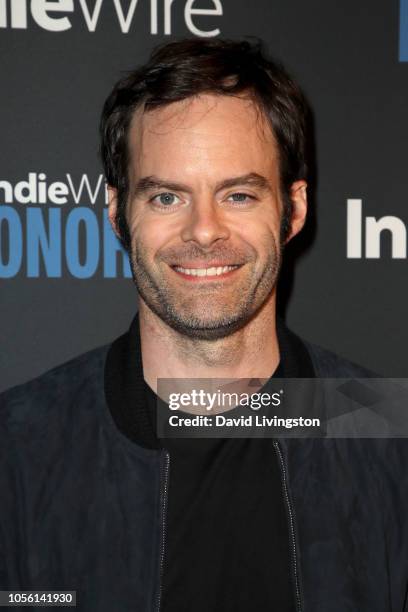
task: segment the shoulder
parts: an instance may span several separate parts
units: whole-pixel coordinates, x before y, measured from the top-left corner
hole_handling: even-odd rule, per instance
[[[317,377],[328,378],[345,378],[349,377],[364,378],[377,378],[379,375],[366,368],[347,359],[330,350],[304,340],[301,340],[309,354]]]
[[[80,355],[50,370],[38,377],[26,383],[14,387],[0,394],[0,424],[2,428],[11,426],[12,430],[20,424],[25,425],[46,418],[56,407],[63,408],[79,401],[86,396],[90,398],[98,396],[103,389],[104,366],[108,350],[110,345],[104,345]]]
[[[334,401],[330,404],[326,414],[329,427],[327,439],[311,441],[318,448],[324,447],[328,454],[333,451],[334,456],[342,454],[352,460],[353,468],[367,466],[374,474],[378,468],[378,473],[392,481],[404,482],[404,495],[408,498],[408,472],[406,468],[408,457],[408,447],[407,430],[404,416],[400,422],[397,417],[401,416],[400,388],[398,394],[391,393],[392,383],[378,374],[325,348],[301,339],[308,352],[314,367],[316,377],[325,378],[337,378],[378,379],[370,382],[368,388],[380,392],[386,399],[373,407],[369,405],[353,405],[352,409],[345,405],[336,418],[329,414],[329,408],[333,411]]]

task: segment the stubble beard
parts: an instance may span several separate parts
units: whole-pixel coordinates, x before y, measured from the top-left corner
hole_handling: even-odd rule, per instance
[[[271,295],[276,285],[281,265],[282,253],[282,241],[278,246],[273,236],[271,236],[271,250],[262,270],[258,272],[256,279],[247,274],[244,283],[237,288],[239,294],[232,310],[224,303],[225,308],[212,318],[207,317],[210,310],[217,312],[220,308],[210,308],[216,306],[217,294],[222,288],[213,288],[215,304],[209,304],[208,291],[203,295],[194,296],[194,284],[184,297],[178,289],[168,283],[164,275],[160,274],[161,268],[158,264],[153,272],[143,254],[147,251],[140,244],[138,250],[132,244],[130,256],[130,263],[134,282],[140,296],[149,309],[164,322],[177,332],[192,339],[212,341],[226,337],[245,326],[256,314]],[[204,259],[209,256],[198,247],[192,247],[189,252],[189,262],[195,258]],[[166,257],[158,259],[161,263],[169,261],[168,252]],[[246,266],[255,259],[247,256]],[[196,254],[191,258],[192,252]],[[240,274],[239,270],[235,273]]]

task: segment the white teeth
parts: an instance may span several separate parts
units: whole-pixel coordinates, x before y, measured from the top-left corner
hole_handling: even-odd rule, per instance
[[[239,266],[234,265],[234,266],[215,267],[198,269],[199,268],[190,269],[186,269],[179,266],[175,266],[176,270],[183,273],[187,275],[204,277],[202,276],[215,276],[223,274],[235,269]]]

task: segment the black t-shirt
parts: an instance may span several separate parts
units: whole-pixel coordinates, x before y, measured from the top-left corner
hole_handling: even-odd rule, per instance
[[[160,441],[169,452],[170,464],[162,606],[163,612],[200,612],[219,611],[230,612],[267,611],[291,612],[295,610],[290,574],[289,536],[278,462],[271,439],[238,438],[234,439],[180,438],[168,438]],[[156,404],[156,396],[150,389],[148,393],[150,409],[153,414]]]
[[[240,438],[236,439],[158,439],[155,433],[155,414],[157,397],[144,381],[141,360],[138,318],[132,324],[128,337],[108,358],[106,377],[108,402],[115,420],[121,430],[133,440],[149,446],[166,448],[170,456],[169,482],[162,589],[162,612],[245,612],[249,610],[287,612],[295,612],[294,586],[292,579],[287,510],[284,499],[279,462],[271,439]],[[278,331],[281,361],[275,377],[313,377],[314,373],[308,354],[300,340],[281,325]],[[144,409],[135,411],[133,407],[144,405]]]

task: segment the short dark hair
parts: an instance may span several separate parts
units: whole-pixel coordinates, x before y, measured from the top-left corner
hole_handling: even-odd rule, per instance
[[[208,93],[235,96],[245,93],[252,97],[268,120],[278,144],[281,184],[281,190],[284,200],[284,211],[281,238],[287,237],[291,215],[291,205],[289,190],[292,183],[307,176],[307,143],[308,107],[300,88],[289,76],[281,64],[266,57],[260,42],[236,41],[197,38],[168,43],[156,49],[147,64],[129,73],[116,84],[104,105],[100,124],[101,142],[101,154],[107,183],[118,190],[118,204],[116,223],[123,246],[128,250],[130,246],[130,236],[125,212],[128,195],[128,172],[129,158],[127,138],[131,120],[136,109],[143,107],[144,112],[200,94]]]

